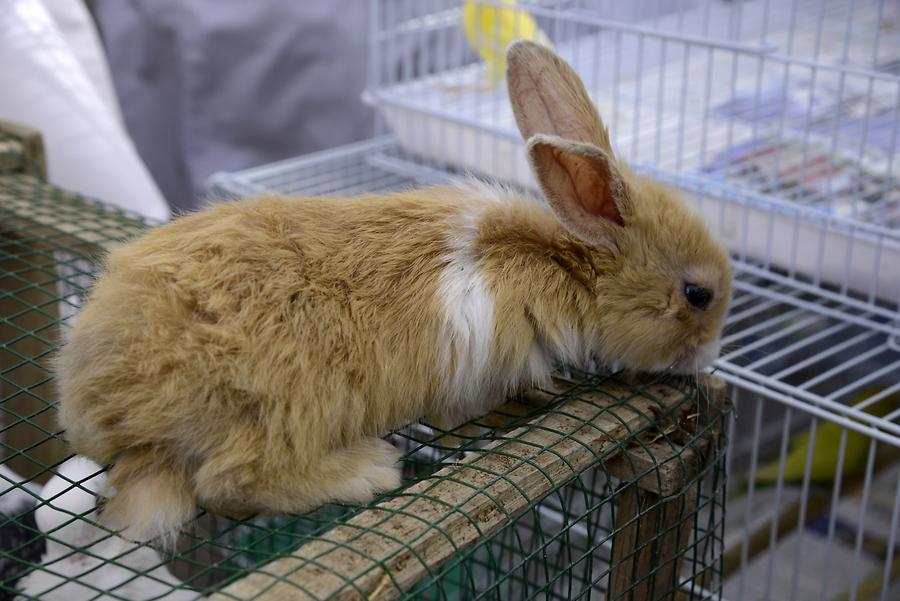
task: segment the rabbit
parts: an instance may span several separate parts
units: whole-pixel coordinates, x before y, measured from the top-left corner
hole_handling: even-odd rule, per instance
[[[674,190],[636,175],[613,155],[607,131],[574,70],[550,49],[520,40],[508,49],[508,91],[534,176],[547,202],[472,178],[449,185],[350,198],[261,198],[215,204],[152,230],[111,251],[56,361],[62,426],[74,450],[110,468],[102,520],[126,536],[161,540],[176,535],[200,507],[232,517],[308,511],[328,502],[361,503],[400,485],[399,451],[380,437],[422,417],[453,425],[489,411],[518,390],[546,381],[556,363],[582,364],[594,357],[635,370],[692,373],[715,359],[731,292],[730,257]]]

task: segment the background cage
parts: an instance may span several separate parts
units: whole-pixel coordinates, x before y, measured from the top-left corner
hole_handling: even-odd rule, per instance
[[[576,67],[609,124],[617,151],[643,172],[682,188],[732,250],[738,279],[722,357],[716,364],[716,374],[731,382],[739,411],[729,418],[728,513],[713,529],[721,531],[721,583],[724,599],[900,599],[900,532],[900,401],[900,317],[897,147],[900,143],[900,4],[891,0],[612,1],[542,0],[519,3],[535,15],[562,55]],[[351,194],[442,181],[467,169],[526,187],[532,186],[505,103],[505,89],[479,89],[483,68],[460,32],[460,2],[447,0],[371,0],[369,102],[378,109],[380,137],[355,145],[211,179],[215,194]],[[21,413],[12,400],[41,395],[50,385],[39,363],[53,344],[40,334],[59,315],[38,316],[14,342],[34,345],[19,362],[33,371],[34,382],[12,384],[4,371],[5,421],[37,434],[29,447],[3,451],[21,461],[57,446],[46,408]],[[222,581],[234,572],[209,553],[221,546],[235,562],[254,538],[219,543],[246,531],[212,518],[194,544],[201,557],[184,555],[198,587]],[[56,291],[53,283],[89,273],[84,263],[43,247],[17,269],[45,272],[54,260],[74,273],[41,280],[62,298],[72,298],[72,288]],[[279,524],[248,525],[266,554],[296,543],[295,535]],[[33,307],[65,307],[33,283],[21,285],[20,297]],[[126,234],[119,222],[107,222],[106,229],[89,224],[75,227],[114,239]],[[295,527],[314,533],[321,523],[313,517]],[[815,445],[799,446],[801,432],[811,432]],[[19,326],[36,316],[13,314]],[[57,463],[45,462],[37,471],[58,470]],[[0,486],[21,489],[7,477]],[[604,482],[583,485],[600,492]]]
[[[3,458],[0,480],[0,597],[73,601],[85,599],[277,599],[281,598],[414,599],[699,599],[712,597],[721,585],[724,502],[724,382],[711,377],[628,379],[608,374],[561,371],[545,389],[535,390],[450,433],[416,423],[390,437],[404,451],[404,485],[366,506],[330,505],[304,515],[235,521],[203,513],[181,538],[177,552],[167,554],[117,538],[96,521],[105,470],[83,458],[70,456],[54,418],[56,400],[49,360],[80,307],[102,254],[153,224],[45,183],[40,136],[26,128],[0,123],[0,284],[2,308],[0,315],[0,447]],[[353,156],[322,155],[310,162],[349,175],[343,185],[371,183],[360,160],[373,145],[364,143]],[[308,186],[322,185],[310,176]]]
[[[724,599],[900,599],[900,468],[900,179],[897,154],[900,138],[900,4],[891,0],[701,0],[618,2],[611,0],[537,0],[518,3],[538,20],[562,56],[574,65],[608,124],[616,150],[641,172],[681,188],[731,250],[736,271],[735,296],[716,373],[733,384],[738,411],[730,426],[728,517],[725,530]],[[215,194],[303,193],[305,182],[315,181],[317,193],[342,194],[438,182],[467,171],[534,189],[502,85],[483,86],[484,65],[467,45],[461,29],[461,3],[449,0],[371,1],[369,85],[364,99],[377,109],[381,137],[362,144],[241,172],[213,176],[209,186]],[[507,3],[484,0],[484,11]]]

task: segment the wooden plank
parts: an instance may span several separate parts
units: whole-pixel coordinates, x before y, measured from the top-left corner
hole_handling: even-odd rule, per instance
[[[604,467],[610,475],[624,481],[631,481],[638,478],[637,487],[664,497],[679,493],[686,481],[693,477],[702,469],[706,450],[709,445],[709,439],[701,436],[689,447],[674,447],[668,442],[654,442],[632,447],[605,463]]]
[[[680,493],[687,482],[694,478],[705,466],[706,455],[711,445],[720,434],[721,415],[727,406],[725,381],[707,376],[704,382],[712,401],[703,411],[698,410],[688,415],[679,423],[670,423],[665,430],[634,441],[625,451],[604,463],[604,469],[611,475],[623,481],[635,481],[640,488],[664,497]],[[703,436],[695,436],[699,432],[703,432]]]
[[[390,599],[409,589],[457,553],[483,540],[552,490],[595,464],[598,457],[612,452],[629,437],[654,423],[654,418],[672,408],[674,418],[680,418],[693,407],[678,390],[659,383],[651,386],[654,399],[636,395],[633,388],[609,381],[601,392],[580,394],[535,417],[530,423],[511,432],[509,436],[413,485],[396,497],[374,506],[305,545],[292,555],[277,559],[213,595],[209,599],[250,598],[268,600],[320,599]]]
[[[48,241],[48,246],[67,247],[76,252],[87,254],[101,254],[117,246],[120,241],[143,232],[147,226],[137,215],[130,216],[117,209],[88,198],[56,188],[46,182],[46,163],[42,139],[38,131],[16,123],[0,120],[0,217],[5,231],[22,233],[22,238],[41,238]]]
[[[0,163],[0,172],[7,171],[22,173],[33,176],[41,180],[46,180],[46,162],[42,138],[40,131],[15,123],[0,119]]]
[[[114,248],[126,239],[142,233],[148,227],[140,219],[128,216],[96,201],[58,189],[30,175],[8,175],[0,175],[0,218],[4,230],[20,234],[22,238],[41,240],[54,249],[67,250],[80,255],[101,255]]]

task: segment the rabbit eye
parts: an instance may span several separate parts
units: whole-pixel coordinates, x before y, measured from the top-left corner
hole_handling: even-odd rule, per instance
[[[699,309],[705,309],[709,304],[713,297],[712,292],[708,289],[692,283],[685,283],[684,290],[684,294],[690,304]]]

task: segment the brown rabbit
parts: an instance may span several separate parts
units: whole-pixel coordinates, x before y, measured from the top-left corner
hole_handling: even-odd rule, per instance
[[[143,540],[176,532],[199,505],[226,514],[305,511],[329,501],[363,502],[400,483],[396,449],[379,437],[425,415],[451,424],[488,411],[515,390],[546,380],[555,361],[583,363],[593,356],[639,370],[696,371],[716,357],[731,284],[728,256],[673,190],[639,177],[614,158],[607,132],[575,72],[549,49],[520,41],[508,53],[510,97],[535,176],[551,208],[503,188],[478,182],[359,198],[269,198],[221,204],[165,225],[113,251],[57,361],[62,423],[75,450],[111,468],[103,520]]]

